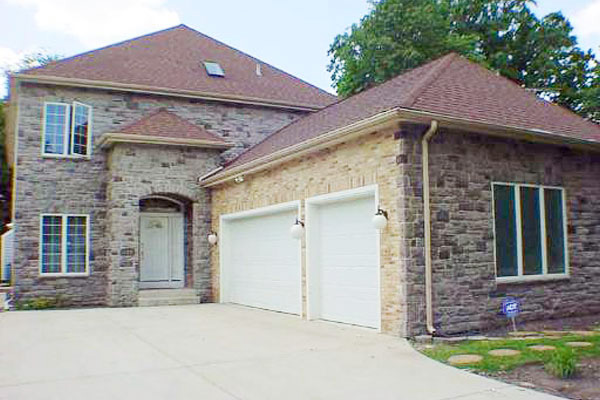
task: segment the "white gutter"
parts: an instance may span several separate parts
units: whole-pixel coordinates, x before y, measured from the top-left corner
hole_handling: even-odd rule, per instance
[[[432,291],[433,293],[432,272],[431,237],[431,216],[430,193],[429,170],[429,142],[436,133],[438,128],[438,121],[432,120],[430,127],[424,135],[422,139],[422,170],[424,214],[425,257],[425,284],[426,306],[426,327],[429,334],[435,335],[436,331],[434,324]]]
[[[368,127],[382,123],[386,120],[419,122],[429,124],[433,119],[446,127],[494,136],[513,138],[517,140],[529,140],[539,143],[544,143],[558,145],[566,145],[582,150],[600,152],[600,141],[579,138],[545,131],[513,126],[493,124],[446,116],[434,113],[399,108],[395,108],[358,122],[329,132],[320,136],[283,149],[240,165],[215,176],[204,180],[203,185],[208,187],[217,185],[225,182],[240,174],[252,174],[324,147],[323,143],[330,145],[348,139],[341,137],[350,133],[361,133]]]
[[[176,89],[152,86],[120,83],[118,82],[49,76],[33,75],[18,73],[10,75],[21,82],[27,82],[87,88],[91,88],[107,90],[116,90],[128,92],[199,99],[210,101],[214,101],[263,106],[273,108],[285,109],[303,111],[317,111],[324,107],[306,104],[264,99],[230,94],[223,94],[211,92],[202,92],[190,90]]]
[[[200,183],[207,178],[215,174],[224,168],[224,166],[220,166],[199,177],[198,179],[198,183]]]
[[[148,144],[161,145],[169,145],[195,147],[223,149],[231,148],[235,145],[227,142],[223,142],[201,139],[177,138],[152,136],[148,135],[117,133],[105,133],[100,138],[98,142],[101,148],[107,148],[116,143]]]

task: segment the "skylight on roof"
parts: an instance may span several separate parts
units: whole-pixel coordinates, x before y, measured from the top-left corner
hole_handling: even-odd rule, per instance
[[[206,61],[205,60],[204,65],[209,76],[210,75],[211,76],[224,77],[225,74],[223,69],[222,68],[219,63],[210,61]]]

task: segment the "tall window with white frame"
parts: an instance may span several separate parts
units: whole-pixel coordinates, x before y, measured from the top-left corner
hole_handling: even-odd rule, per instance
[[[89,272],[89,215],[54,214],[44,214],[41,216],[40,249],[40,273],[43,275],[87,275]]]
[[[46,102],[44,106],[44,121],[42,153],[48,156],[78,157],[90,155],[91,133],[91,121],[92,107],[81,103],[75,102],[71,104]]]
[[[567,242],[565,193],[563,188],[534,185],[502,183],[494,183],[493,188],[496,275],[499,280],[522,279],[557,276],[564,276],[568,274],[568,251]]]

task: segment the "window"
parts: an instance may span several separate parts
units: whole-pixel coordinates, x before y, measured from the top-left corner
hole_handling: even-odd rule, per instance
[[[57,103],[45,103],[43,143],[43,154],[55,156],[88,156],[91,136],[91,107],[80,103],[75,102],[71,104]]]
[[[560,188],[528,185],[493,183],[496,274],[499,279],[525,279],[556,275],[566,275],[568,271],[568,258],[566,240],[566,223],[564,190]]]
[[[225,74],[223,69],[222,68],[219,63],[210,61],[206,61],[205,60],[204,65],[209,76],[210,75],[211,76],[224,77]]]
[[[89,245],[89,236],[88,215],[43,214],[41,217],[40,260],[40,272],[44,275],[50,274],[71,275],[88,275]]]
[[[540,186],[493,183],[494,199],[494,227],[496,251],[496,275],[500,280],[525,279],[562,275],[568,274],[568,256],[566,232],[565,197],[563,188]]]

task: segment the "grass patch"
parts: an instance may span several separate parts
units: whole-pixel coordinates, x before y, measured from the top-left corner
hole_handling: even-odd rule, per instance
[[[559,378],[565,379],[575,375],[576,371],[578,358],[574,351],[569,348],[565,349],[561,348],[557,348],[557,350],[552,352],[552,355],[549,361],[544,365],[547,372]]]
[[[458,367],[481,371],[493,372],[510,370],[521,365],[533,363],[551,364],[564,371],[569,370],[568,358],[587,357],[600,358],[600,335],[586,336],[567,335],[558,339],[537,338],[535,339],[517,340],[509,338],[502,340],[467,341],[454,344],[436,344],[433,348],[421,350],[425,355],[445,363],[450,356],[461,354],[476,354],[484,357],[480,363],[467,366]],[[521,351],[520,355],[508,357],[495,357],[488,354],[489,351],[495,349],[512,349]],[[566,343],[573,341],[584,341],[592,343],[592,347],[571,349]],[[532,345],[549,345],[556,346],[556,350],[544,352],[534,351],[528,347]],[[555,354],[572,354],[572,356],[563,356],[562,360],[557,360]]]

